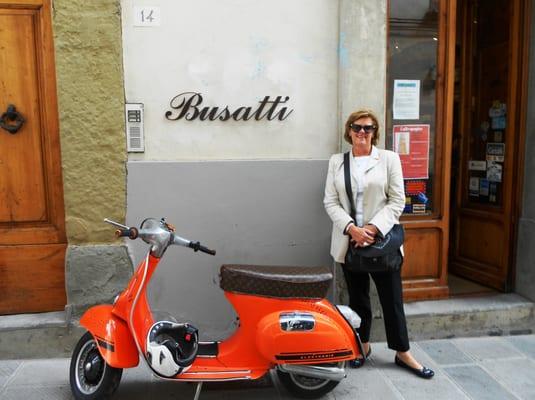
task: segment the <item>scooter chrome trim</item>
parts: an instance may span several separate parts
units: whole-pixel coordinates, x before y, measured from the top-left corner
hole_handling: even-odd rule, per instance
[[[315,326],[315,319],[313,315],[309,313],[299,312],[290,312],[288,313],[281,313],[279,318],[281,329],[284,331],[312,331]]]
[[[347,376],[346,372],[344,368],[332,367],[324,367],[313,365],[301,365],[281,364],[276,367],[283,372],[296,374],[313,378],[326,379],[336,381],[340,381]]]
[[[215,375],[236,374],[246,374],[251,373],[251,370],[232,370],[230,371],[212,371],[206,372],[208,371],[188,372],[184,372],[184,376],[191,375]]]
[[[196,382],[214,382],[235,381],[250,380],[253,378],[249,375],[241,377],[221,378],[194,378],[182,377],[182,373],[179,377],[175,378],[167,378],[157,375],[158,378],[165,381]]]

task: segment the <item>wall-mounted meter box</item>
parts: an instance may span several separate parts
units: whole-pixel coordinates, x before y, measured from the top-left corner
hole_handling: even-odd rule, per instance
[[[126,103],[125,106],[126,126],[127,146],[127,152],[144,152],[144,132],[143,128],[144,118],[143,103]]]

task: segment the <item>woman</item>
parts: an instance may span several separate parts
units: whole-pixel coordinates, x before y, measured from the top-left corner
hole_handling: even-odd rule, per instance
[[[385,236],[394,225],[398,223],[405,204],[405,196],[401,165],[399,157],[395,152],[375,148],[379,135],[379,123],[374,113],[369,110],[359,110],[350,115],[345,125],[344,139],[352,145],[351,170],[351,183],[356,211],[356,221],[350,215],[350,204],[345,188],[343,160],[343,153],[333,155],[330,160],[325,190],[324,206],[333,223],[331,242],[331,254],[337,262],[341,263],[349,293],[350,306],[362,319],[361,325],[358,330],[366,356],[370,356],[371,350],[369,340],[372,318],[372,314],[369,294],[370,274],[376,285],[384,317],[388,347],[396,351],[395,363],[423,378],[433,378],[434,372],[418,363],[410,353],[406,323],[403,306],[400,270],[376,273],[358,273],[345,269],[343,263],[349,245],[366,246],[374,242],[378,235]],[[363,360],[358,358],[350,362],[350,367],[357,368],[363,364]]]

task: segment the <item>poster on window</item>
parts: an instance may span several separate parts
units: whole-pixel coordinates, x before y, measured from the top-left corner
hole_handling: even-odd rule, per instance
[[[394,80],[393,103],[393,118],[396,120],[412,120],[420,118],[420,80]]]
[[[399,154],[401,161],[404,179],[429,179],[429,157],[430,135],[430,125],[422,124],[415,124],[413,125],[393,125],[393,132],[394,151]]]

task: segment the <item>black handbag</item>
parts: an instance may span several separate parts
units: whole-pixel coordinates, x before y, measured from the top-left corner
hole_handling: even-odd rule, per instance
[[[396,271],[400,269],[403,261],[403,257],[401,253],[400,248],[404,240],[404,230],[402,224],[395,224],[391,230],[383,237],[378,237],[374,243],[365,247],[355,247],[350,241],[345,258],[344,268],[354,272],[381,272]],[[346,192],[350,202],[351,212],[351,216],[356,222],[356,212],[351,187],[350,158],[350,152],[344,153],[344,175]]]

